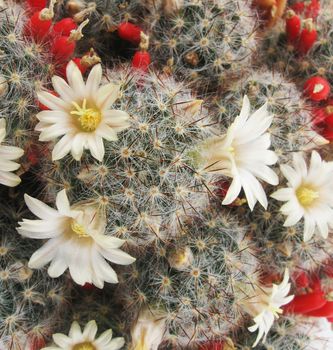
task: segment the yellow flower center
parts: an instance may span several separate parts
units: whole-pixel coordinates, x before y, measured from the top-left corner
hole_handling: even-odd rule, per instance
[[[319,197],[319,193],[318,192],[313,190],[311,187],[307,186],[300,186],[296,191],[296,195],[299,202],[302,206],[306,207],[310,206],[313,202],[313,201]]]
[[[71,228],[74,233],[80,238],[90,237],[88,236],[90,235],[86,233],[85,228],[81,225],[75,220],[73,219],[71,222]]]
[[[96,350],[95,346],[90,342],[84,342],[82,343],[77,344],[71,349],[74,350]]]
[[[82,131],[87,132],[91,132],[96,130],[100,123],[102,118],[101,117],[101,113],[98,109],[92,108],[87,108],[87,102],[85,98],[82,103],[82,107],[79,106],[76,102],[72,102],[73,106],[74,104],[75,110],[70,111],[70,114],[77,116],[77,121]]]

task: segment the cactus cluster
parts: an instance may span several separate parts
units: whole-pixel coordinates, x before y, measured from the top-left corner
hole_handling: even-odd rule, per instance
[[[249,1],[240,1],[216,0],[201,1],[185,0],[178,10],[167,16],[162,15],[158,12],[150,16],[148,26],[152,39],[152,51],[154,59],[159,62],[166,71],[173,71],[203,91],[219,86],[224,87],[228,80],[237,78],[245,71],[252,59],[257,42],[257,35],[258,19],[255,13],[251,10]]]
[[[54,345],[48,350],[117,350],[123,347],[133,350],[181,349],[213,350],[272,350],[331,349],[333,338],[329,323],[333,321],[332,283],[333,215],[333,164],[329,140],[333,139],[333,113],[330,89],[332,82],[332,14],[330,0],[319,1],[249,0],[70,0],[58,1],[30,0],[20,3],[0,1],[0,350],[41,350],[54,340]],[[113,338],[110,326],[121,338]],[[14,174],[20,164],[23,170]]]
[[[213,176],[201,172],[191,164],[193,147],[212,133],[212,121],[204,105],[181,83],[175,82],[173,78],[164,75],[152,74],[144,78],[124,67],[123,69],[107,71],[106,79],[121,85],[120,94],[115,106],[118,110],[127,111],[130,116],[130,126],[120,134],[118,141],[106,142],[104,162],[99,162],[86,155],[80,163],[72,160],[71,156],[51,164],[46,161],[41,163],[43,167],[37,174],[45,183],[45,193],[50,201],[56,192],[64,188],[75,201],[93,198],[106,212],[110,235],[128,239],[130,243],[148,245],[157,240],[165,239],[177,232],[187,218],[193,216],[207,206],[214,188]]]
[[[14,205],[15,201],[19,200],[19,197],[9,198],[3,193],[1,199],[7,198],[7,205],[2,201],[1,206],[0,233],[0,299],[1,303],[0,312],[0,348],[17,350],[22,349],[39,349],[47,343],[54,332],[61,324],[62,319],[66,314],[65,310],[69,301],[70,283],[66,278],[54,280],[47,276],[46,270],[33,270],[28,267],[28,261],[36,246],[33,241],[28,241],[19,236],[15,228],[17,220],[21,218],[25,211],[23,205]]]

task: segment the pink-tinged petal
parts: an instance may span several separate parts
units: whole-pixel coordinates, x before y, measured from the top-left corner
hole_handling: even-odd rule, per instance
[[[40,103],[41,103],[52,110],[66,111],[70,110],[71,106],[71,104],[50,93],[45,91],[40,91],[42,92],[37,93],[38,98]]]
[[[117,99],[119,95],[120,87],[121,86],[110,83],[99,88],[97,92],[95,93],[96,103],[97,107],[104,111],[108,109]]]
[[[52,152],[52,160],[54,161],[59,160],[66,156],[70,151],[71,149],[71,145],[73,137],[73,135],[69,134],[67,134],[63,136],[54,147],[53,151]]]
[[[85,84],[83,80],[82,74],[77,65],[72,61],[71,61],[67,64],[66,71],[67,80],[69,84],[69,85],[75,93],[76,95],[76,100],[78,99],[82,99],[87,96],[85,96]]]
[[[42,130],[41,126],[46,125],[43,127],[47,126],[51,126],[47,124],[56,124],[60,123],[63,124],[71,121],[71,118],[68,112],[62,111],[58,111],[46,110],[48,111],[43,111],[39,112],[36,116],[39,121],[42,122],[38,127],[36,126],[35,130],[39,131],[43,131]]]
[[[52,83],[55,90],[64,101],[71,103],[71,102],[76,100],[77,96],[76,98],[75,90],[74,90],[69,86],[65,80],[58,76],[53,76],[52,79]]]
[[[54,140],[60,136],[64,135],[70,131],[71,129],[70,125],[67,123],[62,124],[58,123],[60,124],[54,124],[51,126],[47,127],[43,130],[42,131],[39,136],[39,141],[45,142]]]
[[[102,76],[102,69],[101,64],[98,64],[94,66],[90,72],[86,83],[86,90],[87,96],[93,96],[93,95],[98,89],[101,82]]]

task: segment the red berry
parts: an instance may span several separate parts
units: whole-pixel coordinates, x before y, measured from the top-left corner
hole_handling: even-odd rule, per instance
[[[291,8],[294,12],[295,10],[295,13],[300,14],[302,14],[305,8],[305,4],[302,2],[298,2],[291,6]]]
[[[75,41],[69,40],[69,36],[60,36],[54,40],[53,44],[51,47],[51,52],[53,56],[56,61],[67,61],[73,56],[76,46],[76,45]]]
[[[333,100],[329,100],[326,106],[324,107],[320,107],[314,108],[312,112],[313,114],[314,119],[313,121],[315,125],[317,125],[323,123],[331,127],[333,127]]]
[[[333,317],[333,302],[331,301],[327,301],[321,308],[310,311],[306,313],[307,316],[316,317],[329,317],[329,318]]]
[[[297,39],[300,33],[301,25],[301,20],[299,16],[295,14],[296,13],[292,10],[287,11],[286,24],[286,30],[288,42],[292,43],[296,42]]]
[[[95,289],[94,285],[89,283],[86,283],[81,287],[86,290],[91,290]]]
[[[123,22],[119,24],[118,29],[118,34],[120,38],[129,42],[135,45],[139,45],[140,41],[141,41],[141,37],[140,35],[142,30],[140,27],[129,22]]]
[[[312,0],[311,2],[306,5],[305,6],[305,14],[306,18],[310,18],[315,19],[318,17],[320,9],[320,4],[319,0]]]
[[[309,293],[304,295],[296,295],[292,301],[288,304],[283,307],[284,312],[288,313],[301,314],[305,314],[309,312],[320,308],[327,303],[327,301],[324,297],[324,296],[323,292],[317,292],[313,293]]]
[[[311,100],[316,101],[322,101],[327,99],[330,93],[330,86],[329,82],[325,79],[321,77],[317,76],[310,78],[305,82],[304,87],[304,92]]]
[[[147,72],[150,64],[151,62],[150,54],[146,51],[139,51],[135,53],[132,59],[132,67],[136,69],[140,70],[144,72]]]
[[[199,345],[199,349],[197,350],[223,350],[224,344],[222,341],[208,341],[210,342],[206,342]]]
[[[60,36],[70,36],[72,30],[76,30],[78,27],[76,23],[72,18],[65,18],[55,23],[52,30],[54,33]]]
[[[41,19],[41,11],[34,13],[32,17],[29,20],[26,25],[26,34],[31,36],[34,40],[38,41],[42,41],[49,32],[52,25],[52,20],[45,20]]]
[[[309,286],[309,279],[307,275],[304,271],[302,271],[297,275],[295,276],[294,281],[296,285],[296,288],[305,288]]]
[[[31,10],[39,11],[46,7],[47,1],[45,0],[27,0],[27,3]]]
[[[307,19],[305,22],[305,26],[303,30],[301,32],[299,41],[298,48],[299,53],[303,54],[307,54],[308,52],[313,46],[317,39],[317,32],[313,24],[312,19]]]
[[[333,323],[333,317],[331,318],[332,317],[328,317],[327,320],[328,322]]]
[[[326,126],[323,130],[321,130],[320,134],[326,139],[330,141],[331,143],[333,140],[333,128],[331,128]]]

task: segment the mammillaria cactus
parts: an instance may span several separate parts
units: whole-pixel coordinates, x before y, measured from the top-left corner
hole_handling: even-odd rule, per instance
[[[1,202],[0,237],[0,299],[1,303],[0,310],[0,348],[16,350],[26,348],[36,350],[45,345],[53,332],[59,325],[61,318],[65,316],[64,308],[69,299],[70,284],[66,283],[66,278],[56,281],[48,277],[45,270],[33,271],[27,266],[27,261],[35,246],[32,242],[20,238],[16,232],[14,223],[23,215],[21,204],[16,209],[12,200],[7,200],[7,207]],[[1,199],[7,198],[3,193]]]
[[[151,248],[146,250],[136,264],[127,269],[119,286],[122,293],[115,293],[121,301],[125,311],[125,319],[133,320],[145,308],[156,311],[152,313],[156,319],[165,319],[167,330],[162,329],[163,339],[176,347],[181,346],[193,346],[208,340],[223,339],[232,331],[236,331],[240,325],[244,325],[245,313],[242,303],[246,304],[245,290],[249,291],[248,299],[253,291],[253,286],[258,283],[258,261],[247,236],[246,228],[238,226],[237,221],[227,214],[221,215],[212,215],[209,211],[199,219],[184,224],[178,238],[165,244],[161,241]]]
[[[195,214],[207,205],[214,186],[211,175],[195,169],[191,163],[191,152],[195,144],[202,141],[212,133],[212,122],[201,100],[197,100],[183,84],[177,83],[169,76],[153,74],[145,77],[124,68],[107,72],[107,78],[116,91],[112,96],[113,107],[119,111],[111,110],[108,118],[112,118],[112,112],[126,117],[126,128],[118,134],[117,140],[112,133],[112,138],[107,137],[104,145],[105,153],[101,152],[97,161],[82,152],[81,164],[72,160],[72,156],[68,156],[52,165],[44,162],[42,174],[49,174],[44,177],[46,194],[51,195],[66,187],[68,195],[76,200],[93,199],[106,213],[108,230],[111,235],[127,239],[132,243],[147,245],[156,240],[164,239],[173,234],[187,217]],[[107,129],[97,128],[95,133],[111,131],[113,127],[110,123]],[[56,148],[65,154],[65,147]],[[70,118],[75,119],[77,115],[69,114]],[[94,148],[89,146],[90,150],[97,152]],[[41,125],[46,125],[42,120]]]
[[[241,75],[251,60],[257,40],[256,35],[256,30],[258,23],[256,12],[251,10],[249,1],[239,1],[217,0],[199,1],[185,0],[180,6],[179,11],[176,11],[169,16],[163,16],[158,12],[151,15],[149,30],[152,38],[152,49],[154,60],[164,63],[165,69],[172,70],[188,81],[194,82],[195,86],[203,90],[221,85],[223,89],[227,81]]]
[[[7,137],[5,139],[13,145],[18,146],[26,151],[26,157],[21,160],[25,164],[24,168],[28,168],[32,160],[29,156],[33,142],[35,118],[34,117],[39,108],[36,105],[36,91],[47,82],[52,67],[48,64],[47,56],[44,51],[42,45],[35,43],[24,37],[22,33],[26,19],[24,11],[19,5],[9,2],[8,5],[4,4],[0,13],[0,45],[1,49],[0,54],[0,116],[6,120]]]

